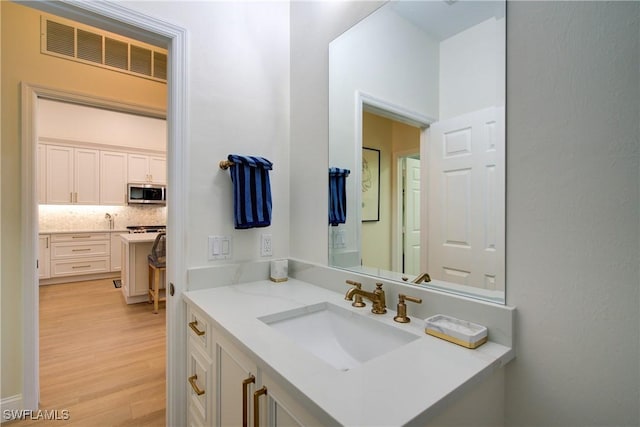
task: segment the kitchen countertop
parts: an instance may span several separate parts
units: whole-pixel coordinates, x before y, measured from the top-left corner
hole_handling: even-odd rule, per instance
[[[135,243],[154,242],[156,237],[160,233],[134,233],[130,234],[122,234],[121,239],[126,243]]]
[[[84,233],[128,233],[128,229],[92,229],[90,230],[39,230],[39,234],[63,234]]]
[[[344,295],[291,278],[286,282],[277,284],[267,280],[243,284],[185,292],[183,298],[201,309],[217,327],[239,342],[248,352],[252,353],[259,365],[267,365],[296,389],[342,425],[404,425],[419,416],[421,420],[434,416],[436,407],[455,402],[471,384],[477,383],[515,357],[511,348],[489,341],[475,350],[470,350],[425,334],[422,319],[414,319],[410,324],[399,324],[392,320],[395,314],[392,309],[383,315],[371,314],[370,308],[360,309],[352,307],[350,302],[344,300]],[[326,301],[394,327],[416,334],[419,338],[403,346],[346,371],[336,369],[300,347],[281,333],[259,320],[259,317]]]

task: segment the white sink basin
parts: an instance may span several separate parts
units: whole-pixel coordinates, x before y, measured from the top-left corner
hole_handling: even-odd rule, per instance
[[[383,323],[328,302],[324,302],[265,316],[258,319],[281,332],[297,344],[337,369],[346,371],[419,338],[417,335]]]

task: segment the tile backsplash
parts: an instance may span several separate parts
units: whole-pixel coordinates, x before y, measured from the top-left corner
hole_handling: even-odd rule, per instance
[[[166,206],[95,206],[73,205],[39,205],[39,232],[98,230],[105,230],[109,229],[109,223],[105,216],[108,212],[115,220],[114,230],[124,229],[128,226],[139,225],[166,225]]]

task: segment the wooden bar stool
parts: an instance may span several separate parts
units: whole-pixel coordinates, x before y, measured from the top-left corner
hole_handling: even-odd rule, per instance
[[[160,301],[166,301],[166,297],[161,297],[160,283],[161,279],[161,273],[166,271],[166,233],[162,232],[157,235],[148,258],[149,281],[148,300],[149,303],[153,302],[154,306],[153,311],[154,315],[158,313],[158,305]]]

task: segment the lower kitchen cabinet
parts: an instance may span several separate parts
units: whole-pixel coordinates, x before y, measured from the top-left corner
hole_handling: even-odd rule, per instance
[[[51,236],[51,252],[50,277],[57,277],[106,273],[110,271],[110,242],[108,233],[70,233],[68,234],[55,234]]]
[[[38,267],[38,273],[39,279],[46,279],[50,277],[50,243],[51,235],[45,235],[39,234],[39,244]]]
[[[310,414],[299,399],[280,381],[260,367],[258,363],[235,344],[223,333],[216,329],[204,315],[193,307],[188,306],[188,382],[187,386],[188,406],[188,426],[299,426],[324,424]]]
[[[121,270],[122,264],[122,241],[120,237],[122,233],[112,232],[110,235],[110,271],[115,272]]]

